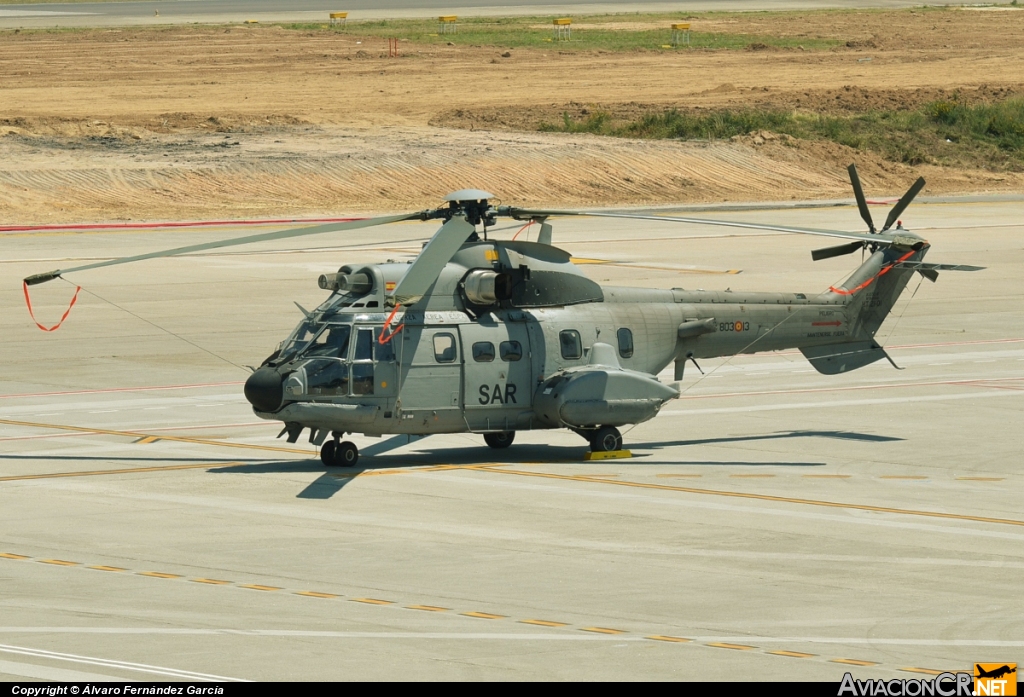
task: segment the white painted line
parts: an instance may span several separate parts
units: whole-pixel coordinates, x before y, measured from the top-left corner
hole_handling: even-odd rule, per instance
[[[99,13],[85,12],[51,11],[31,10],[22,10],[0,10],[0,19],[5,18],[43,17],[87,16],[97,15]]]
[[[49,681],[74,682],[129,682],[131,681],[121,677],[51,667],[24,663],[0,660],[0,674],[3,674]]]
[[[174,669],[149,665],[62,653],[30,648],[0,644],[0,652],[56,660],[60,660],[139,672],[207,682],[213,681],[248,682],[241,679]]]
[[[1024,397],[1024,391],[990,391],[931,396],[826,401],[783,404],[758,405],[742,407],[714,408],[684,410],[674,409],[661,411],[658,416],[690,416],[700,414],[740,413],[800,409],[830,409],[838,407],[942,401],[1004,397]]]

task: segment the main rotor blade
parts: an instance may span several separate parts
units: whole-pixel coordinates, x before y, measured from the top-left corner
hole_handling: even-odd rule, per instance
[[[510,208],[506,211],[515,218],[524,219],[536,216],[579,216],[645,220],[741,228],[814,235],[866,241],[882,245],[888,245],[893,242],[889,239],[866,233],[857,233],[833,230],[802,228],[756,223],[751,223],[710,219],[632,214],[582,211],[544,210]]]
[[[863,191],[855,165],[856,164],[849,164],[848,171],[855,195],[860,213],[862,218],[868,226],[871,233],[875,233],[876,231]]]
[[[157,258],[172,256],[233,246],[318,234],[358,229],[413,219],[421,219],[422,213],[414,213],[363,219],[338,223],[329,223],[310,227],[296,228],[206,243],[191,245],[155,252],[116,259],[29,276],[24,280],[29,286],[52,280],[63,274]]]
[[[446,265],[474,231],[475,227],[467,222],[464,217],[458,215],[453,217],[438,230],[397,284],[391,296],[397,303],[407,305],[417,302],[433,285]]]
[[[812,259],[815,261],[845,255],[855,252],[864,247],[862,242],[853,242],[845,244],[826,248],[811,251]]]
[[[917,180],[897,203],[890,212],[882,229],[881,232],[886,232],[898,218],[900,215],[925,185],[925,181],[922,177]]]

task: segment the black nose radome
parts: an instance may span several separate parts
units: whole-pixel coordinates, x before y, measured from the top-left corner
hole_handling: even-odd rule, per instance
[[[255,371],[247,380],[244,386],[244,394],[246,398],[257,410],[265,412],[273,412],[278,410],[281,406],[283,398],[283,377],[276,369],[263,367]]]

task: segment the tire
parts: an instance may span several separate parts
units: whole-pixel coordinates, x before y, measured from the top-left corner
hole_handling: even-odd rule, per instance
[[[337,447],[334,459],[333,466],[348,467],[355,467],[359,458],[359,454],[357,446],[353,443],[349,441],[343,441]]]
[[[504,432],[484,433],[484,441],[492,448],[497,449],[501,449],[508,448],[514,440],[515,434],[513,430]]]
[[[321,460],[324,465],[329,467],[334,465],[334,460],[336,452],[337,443],[332,439],[324,442],[321,448],[320,455]]]
[[[590,440],[592,452],[607,452],[622,450],[622,437],[617,428],[606,426],[597,430]]]

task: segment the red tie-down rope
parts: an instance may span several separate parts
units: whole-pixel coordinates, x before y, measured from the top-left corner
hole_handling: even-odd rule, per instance
[[[916,250],[912,250],[902,256],[895,262],[882,268],[878,273],[852,289],[847,290],[840,288],[830,287],[829,291],[842,295],[852,295],[868,286],[878,278],[886,274],[899,263],[904,261],[914,254]]]
[[[515,241],[521,233],[529,228],[534,224],[533,219],[520,228],[515,234],[511,240]]]
[[[34,314],[30,298],[27,282],[23,281],[23,290],[28,310],[33,321],[40,330],[47,332],[51,332],[57,330],[64,322],[68,317],[77,300],[81,287],[77,285],[73,296],[67,309],[63,314],[61,318],[55,325],[48,327],[38,322]]]
[[[402,304],[398,303],[387,318],[378,337],[378,344],[383,345],[391,341],[404,327],[404,322],[400,324],[389,333],[389,328]]]

